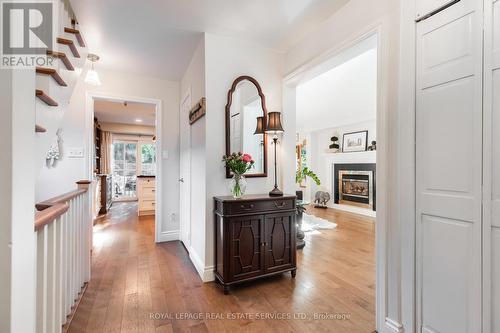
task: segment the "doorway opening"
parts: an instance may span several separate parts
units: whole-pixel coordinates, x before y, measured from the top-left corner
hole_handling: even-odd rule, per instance
[[[379,129],[385,127],[379,121],[381,113],[380,48],[379,34],[376,30],[350,42],[347,46],[316,59],[305,65],[285,79],[284,99],[295,109],[296,137],[296,189],[299,205],[304,208],[299,216],[299,227],[301,235],[297,240],[303,248],[298,254],[305,260],[310,257],[326,255],[322,251],[327,250],[337,264],[330,267],[324,267],[325,273],[337,280],[349,281],[346,290],[362,299],[362,304],[355,302],[349,305],[360,321],[364,319],[366,331],[373,331],[378,327],[379,289],[378,284],[380,269],[377,262],[381,254],[377,238],[384,225],[377,217],[385,209],[376,203],[384,202],[376,188],[383,185],[384,179],[378,175],[377,170],[386,166],[377,151],[377,141],[384,142],[383,132],[378,136]],[[339,270],[339,265],[346,270]]]
[[[88,117],[93,119],[93,130],[90,134],[89,151],[93,152],[90,157],[89,168],[93,183],[93,213],[98,233],[99,226],[97,222],[104,221],[120,222],[117,217],[124,216],[137,215],[137,222],[149,224],[155,231],[155,239],[158,240],[158,225],[157,221],[161,221],[161,209],[156,208],[156,202],[160,202],[161,192],[160,169],[161,159],[157,157],[157,152],[161,151],[160,146],[161,121],[160,102],[155,100],[107,96],[103,95],[93,95],[88,97]],[[123,221],[131,219],[123,217]],[[99,239],[95,232],[94,237]]]

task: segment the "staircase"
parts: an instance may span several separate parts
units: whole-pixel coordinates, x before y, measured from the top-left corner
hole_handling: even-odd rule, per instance
[[[77,21],[68,0],[52,0],[54,8],[54,15],[57,22],[57,28],[54,28],[54,41],[53,49],[46,50],[46,66],[36,68],[36,89],[35,93],[36,117],[36,126],[35,131],[37,138],[37,175],[45,164],[46,153],[54,139],[57,131],[61,126],[64,115],[68,111],[70,99],[76,85],[82,75],[88,53],[83,36],[79,29]]]

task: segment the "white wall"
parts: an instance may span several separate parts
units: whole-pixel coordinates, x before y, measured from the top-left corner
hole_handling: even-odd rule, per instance
[[[213,279],[213,266],[214,262],[213,243],[213,196],[228,195],[229,191],[227,187],[228,181],[225,177],[225,169],[220,161],[225,153],[225,106],[227,102],[227,93],[235,79],[242,75],[248,75],[256,79],[260,84],[266,99],[266,104],[268,111],[281,111],[282,101],[282,92],[281,88],[283,55],[279,53],[245,41],[210,34],[206,34],[205,45],[206,82],[207,112],[206,119],[206,173],[207,177],[206,188],[206,223],[204,267],[207,272],[206,279]],[[268,145],[268,178],[248,178],[247,193],[268,193],[273,187],[273,168],[272,147]],[[289,127],[285,122],[284,127],[285,131],[294,131],[293,127]]]
[[[69,107],[64,116],[62,125],[63,131],[63,148],[76,147],[84,148],[86,144],[86,134],[85,130],[86,100],[87,93],[95,93],[107,95],[111,97],[144,98],[159,99],[162,103],[163,138],[163,149],[168,151],[168,159],[163,160],[162,170],[163,202],[157,205],[163,209],[161,225],[161,232],[178,231],[179,187],[178,183],[179,163],[178,138],[179,94],[179,83],[116,72],[102,70],[98,70],[102,85],[97,87],[87,85],[83,82],[84,72],[77,84],[71,98]],[[38,177],[37,188],[37,202],[75,189],[75,181],[87,178],[85,167],[87,157],[83,159],[71,159],[64,157],[55,168],[49,169],[44,166]],[[85,155],[91,152],[86,151]]]
[[[190,126],[188,116],[183,114],[180,119],[183,128],[189,128],[190,147],[182,148],[191,150],[183,153],[190,154],[190,162],[189,181],[185,181],[185,185],[190,186],[191,210],[190,214],[191,224],[191,241],[190,256],[194,263],[196,268],[201,275],[204,275],[203,259],[205,256],[205,236],[206,202],[205,198],[206,188],[206,153],[205,148],[206,142],[206,127],[205,118],[202,118]],[[198,44],[188,67],[181,81],[180,88],[181,99],[185,97],[189,91],[191,95],[191,104],[193,105],[205,96],[205,41],[203,37]]]
[[[384,97],[378,104],[387,118],[378,118],[379,124],[387,124],[387,126],[377,128],[378,147],[377,156],[377,177],[389,179],[385,187],[378,188],[377,217],[377,230],[378,244],[383,244],[378,254],[382,261],[378,263],[383,268],[378,270],[377,280],[380,286],[377,296],[378,309],[377,328],[380,332],[398,331],[403,319],[403,306],[412,306],[401,302],[401,291],[400,222],[398,218],[399,194],[397,190],[398,169],[397,148],[398,93],[399,31],[400,0],[367,1],[361,0],[351,0],[329,19],[312,31],[300,42],[288,52],[285,58],[285,73],[289,73],[289,77],[312,64],[317,64],[325,60],[329,54],[334,54],[342,50],[354,39],[378,28],[379,32],[380,54],[379,63],[381,84],[378,88]],[[285,97],[284,102],[286,120],[292,122],[295,117],[295,87],[284,85]],[[284,143],[285,148],[283,164],[292,165],[295,158],[295,136],[285,133]],[[290,169],[284,172],[285,188],[294,188],[294,174]],[[386,224],[386,230],[382,233],[383,220]],[[384,155],[387,159],[381,160]],[[386,166],[381,170],[382,165]]]
[[[330,192],[332,199],[329,205],[333,205],[333,195],[331,185],[331,167],[334,158],[342,155],[343,163],[351,163],[350,156],[352,159],[352,163],[359,163],[356,154],[351,153],[339,154],[325,153],[331,143],[330,137],[335,136],[339,138],[339,145],[342,149],[343,134],[353,132],[368,130],[368,146],[372,141],[376,141],[376,119],[370,121],[366,121],[349,125],[305,133],[301,133],[301,137],[306,135],[309,139],[307,142],[307,157],[309,164],[309,168],[317,174],[322,184],[318,186],[308,178],[307,183],[307,187],[305,192],[307,201],[313,199],[315,191],[322,190]],[[375,163],[375,161],[370,161],[370,163]]]
[[[35,141],[37,134],[34,133],[35,119],[35,100],[33,92],[35,88],[35,77],[34,70],[16,70],[0,69],[0,149],[2,153],[0,159],[0,222],[0,268],[2,272],[0,276],[0,332],[34,332],[35,328],[36,284],[35,258],[36,241],[34,229],[34,190],[33,186],[35,179]]]

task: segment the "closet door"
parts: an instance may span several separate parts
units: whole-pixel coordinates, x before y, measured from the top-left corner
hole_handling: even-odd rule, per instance
[[[485,0],[484,5],[485,9],[484,54],[484,182],[484,288],[484,333],[491,333],[500,332],[500,0]]]
[[[417,315],[418,331],[426,333],[481,333],[481,245],[482,115],[482,4],[477,0],[463,0],[417,24],[417,89],[416,93],[417,211]]]

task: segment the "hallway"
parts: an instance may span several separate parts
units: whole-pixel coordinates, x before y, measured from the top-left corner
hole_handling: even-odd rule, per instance
[[[220,287],[214,283],[202,283],[181,242],[154,244],[154,217],[137,217],[136,203],[115,203],[107,217],[94,227],[94,246],[92,262],[92,278],[68,332],[292,332],[339,332],[362,333],[373,332],[375,325],[375,302],[374,224],[362,216],[331,210],[323,217],[335,220],[339,227],[332,230],[320,230],[306,235],[307,246],[297,254],[298,268],[296,279],[292,280],[289,274],[267,279],[233,288],[228,296],[224,296]],[[262,320],[263,316],[274,316],[275,320]],[[325,316],[313,321],[315,313]]]

